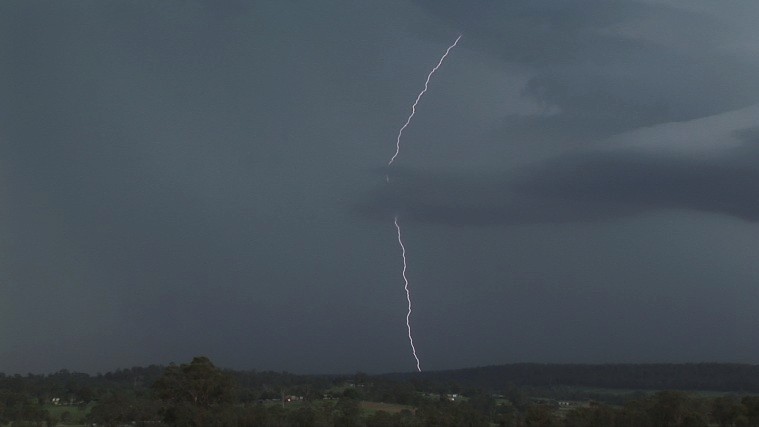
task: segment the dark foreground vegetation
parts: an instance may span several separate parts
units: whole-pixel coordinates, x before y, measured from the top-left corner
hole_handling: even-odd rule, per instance
[[[137,367],[94,376],[62,370],[50,375],[0,375],[0,425],[26,426],[81,425],[116,426],[124,425],[231,426],[602,426],[759,426],[759,377],[759,367],[748,365],[707,364],[675,365],[552,365],[520,364],[418,374],[305,376],[285,373],[220,370],[206,357],[198,357],[183,365]]]

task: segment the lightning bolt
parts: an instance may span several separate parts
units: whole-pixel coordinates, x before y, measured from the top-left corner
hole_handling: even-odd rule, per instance
[[[423,89],[417,96],[411,108],[411,112],[406,121],[399,131],[396,140],[396,151],[390,159],[387,165],[391,166],[399,154],[402,135],[404,131],[408,126],[416,113],[416,108],[422,97],[428,90],[429,83],[433,75],[442,65],[446,58],[454,47],[456,47],[462,36],[461,33],[455,40],[452,45],[448,47],[435,66],[428,74]],[[394,219],[394,224],[397,231],[397,239],[403,253],[401,253],[403,262],[402,276],[404,281],[404,287],[408,303],[408,310],[406,316],[406,324],[408,332],[408,337],[414,359],[416,360],[416,368],[421,373],[420,361],[416,353],[416,349],[414,345],[410,320],[412,313],[412,302],[409,289],[409,282],[406,273],[407,268],[406,251],[402,238],[401,229],[398,220],[398,215]],[[389,175],[386,175],[386,180],[389,184]]]
[[[450,52],[458,43],[462,36],[460,34],[456,39],[453,44],[448,47],[435,67],[431,70],[426,79],[423,90],[418,95],[412,106],[412,111],[405,123],[400,129],[397,136],[396,145],[396,151],[388,163],[388,166],[392,165],[399,153],[400,149],[400,143],[403,132],[409,125],[416,112],[416,108],[420,100],[427,90],[431,78],[435,72],[439,69]]]
[[[412,303],[409,288],[409,282],[406,273],[407,268],[406,253],[405,247],[402,240],[401,231],[398,221],[397,215],[394,219],[394,223],[397,231],[398,242],[402,250],[402,256],[403,264],[402,275],[404,282],[404,288],[406,293],[408,304],[408,309],[406,317],[406,322],[408,333],[409,342],[412,350],[413,357],[415,358],[417,370],[421,373],[420,361],[416,353],[416,349],[413,342],[412,332],[410,323],[410,319],[412,312]]]

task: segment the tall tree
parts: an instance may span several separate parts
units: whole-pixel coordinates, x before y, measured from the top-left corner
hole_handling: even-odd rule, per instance
[[[222,405],[233,402],[234,386],[232,378],[217,368],[213,364],[206,356],[194,357],[190,364],[172,365],[166,368],[162,377],[154,383],[153,388],[157,396],[164,404],[164,421],[172,425],[206,425],[214,412],[220,410]]]

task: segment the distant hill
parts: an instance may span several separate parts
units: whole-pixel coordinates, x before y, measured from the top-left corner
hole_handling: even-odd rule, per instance
[[[649,390],[675,389],[680,390],[706,390],[749,393],[759,393],[759,365],[711,363],[676,364],[549,364],[522,363],[453,370],[386,374],[380,377],[398,380],[420,380],[438,383],[456,383],[464,387],[474,387],[496,391],[514,387],[534,386],[538,387],[565,386]]]

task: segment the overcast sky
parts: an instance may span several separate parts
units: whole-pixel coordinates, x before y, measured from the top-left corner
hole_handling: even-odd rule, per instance
[[[414,311],[411,322],[423,370],[519,362],[759,362],[759,30],[757,1],[666,0],[376,1],[48,1],[13,0],[0,2],[0,372],[51,372],[62,368],[93,373],[138,365],[180,363],[205,354],[222,367],[307,373],[414,371],[406,330],[406,303],[393,218],[397,214],[404,234]],[[395,149],[395,138],[430,70],[459,33],[463,36],[429,84],[392,167],[385,167]]]

